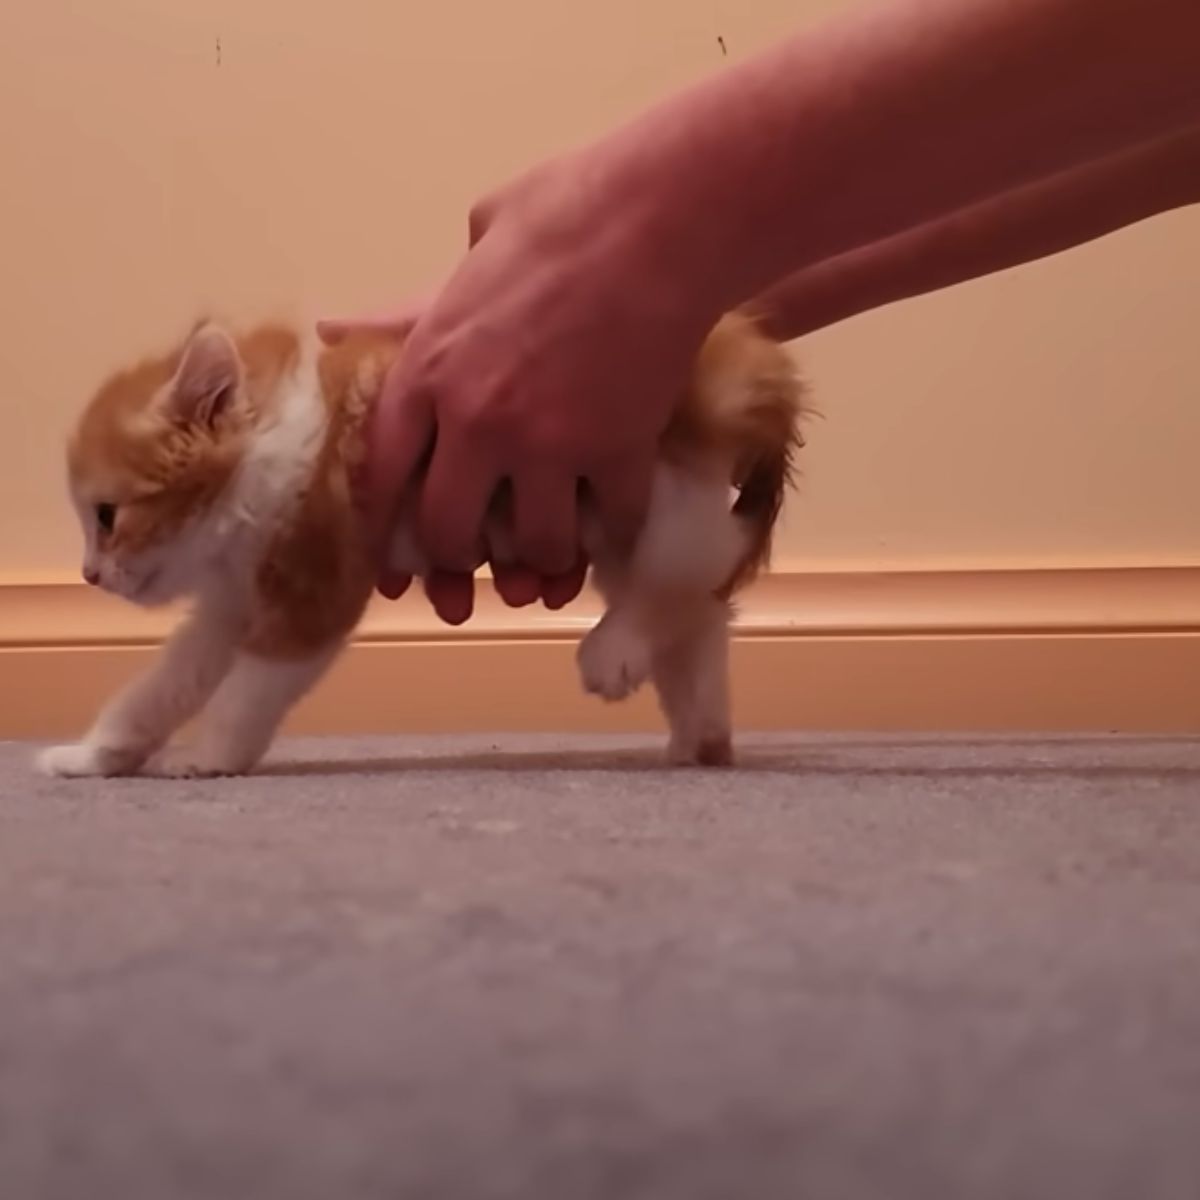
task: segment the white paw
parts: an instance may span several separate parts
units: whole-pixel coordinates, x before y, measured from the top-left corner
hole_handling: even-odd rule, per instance
[[[672,736],[668,752],[669,761],[674,765],[681,766],[724,767],[733,764],[732,740],[728,733],[710,734],[699,737],[692,736],[684,737]]]
[[[650,670],[650,646],[639,633],[624,623],[607,623],[602,621],[582,640],[577,653],[577,662],[584,690],[610,701],[623,700],[635,692],[645,682]]]
[[[169,748],[158,755],[148,764],[143,773],[161,778],[183,779],[210,778],[241,775],[249,771],[254,764],[234,761],[232,757],[206,752],[200,747],[179,746]]]
[[[68,778],[107,777],[135,773],[140,763],[140,756],[130,751],[110,748],[87,742],[80,742],[51,747],[42,751],[37,758],[38,769],[48,775]]]

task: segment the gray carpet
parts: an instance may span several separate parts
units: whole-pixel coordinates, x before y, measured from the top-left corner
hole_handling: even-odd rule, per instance
[[[0,1195],[21,1200],[444,1198],[451,1200],[788,1200],[1195,1199],[1200,1193],[1200,743],[1175,740],[756,740],[738,772],[661,772],[649,743],[506,740],[292,743],[262,778],[217,783],[71,783],[34,777],[25,747],[0,747]]]

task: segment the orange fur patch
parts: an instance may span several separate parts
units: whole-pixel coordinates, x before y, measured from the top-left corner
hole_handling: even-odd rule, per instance
[[[698,356],[691,386],[670,422],[661,446],[664,457],[682,463],[715,459],[728,465],[731,485],[739,491],[733,510],[752,532],[750,549],[718,595],[724,600],[750,583],[769,563],[773,534],[788,488],[793,480],[795,453],[805,445],[799,423],[808,413],[803,386],[787,349],[762,334],[751,318],[735,312],[724,317],[708,336]]]
[[[364,425],[401,343],[381,335],[362,335],[323,351],[316,367],[329,422],[310,484],[291,521],[270,543],[257,572],[256,583],[260,605],[245,643],[247,650],[268,658],[304,656],[349,633],[359,620],[372,590],[375,574],[354,500],[352,477],[362,458]]]

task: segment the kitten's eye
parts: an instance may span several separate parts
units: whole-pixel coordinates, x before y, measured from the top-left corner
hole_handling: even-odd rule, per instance
[[[95,514],[98,525],[105,533],[111,533],[114,527],[116,515],[116,505],[109,503],[97,503],[95,507]]]

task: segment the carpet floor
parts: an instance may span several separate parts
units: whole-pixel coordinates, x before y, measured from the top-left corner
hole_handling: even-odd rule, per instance
[[[0,1195],[18,1200],[409,1200],[910,1200],[1195,1200],[1200,1193],[1200,742],[1168,739],[751,738],[737,771],[659,770],[657,742],[507,738],[289,742],[262,775],[244,780],[71,782],[38,778],[27,746],[0,745]]]

